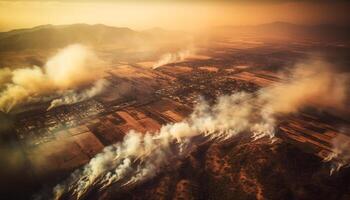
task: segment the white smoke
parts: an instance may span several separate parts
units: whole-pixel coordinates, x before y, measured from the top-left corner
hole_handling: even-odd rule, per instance
[[[329,156],[324,159],[324,161],[329,162],[331,162],[331,166],[330,175],[340,170],[341,168],[350,166],[350,138],[349,136],[342,133],[341,133],[336,136],[336,137],[332,139],[332,152]]]
[[[56,107],[64,105],[68,105],[73,104],[84,101],[102,93],[106,89],[109,84],[109,83],[106,79],[101,79],[97,81],[91,87],[80,92],[79,92],[74,91],[66,92],[62,95],[63,97],[56,99],[52,100],[50,105],[47,110],[49,110]]]
[[[162,55],[160,59],[153,65],[153,69],[155,69],[159,67],[167,64],[180,62],[185,60],[190,57],[195,53],[193,48],[187,48],[174,53],[169,53]]]
[[[270,102],[270,108],[275,112],[284,113],[297,112],[305,106],[313,106],[323,108],[327,108],[340,110],[344,108],[346,104],[348,85],[348,77],[343,74],[335,72],[331,64],[323,61],[313,59],[315,60],[310,60],[304,63],[297,64],[291,71],[291,76],[282,82],[261,90],[260,95],[262,100]]]
[[[76,44],[77,45],[71,45],[59,51],[56,55],[49,59],[43,68],[36,66],[16,69],[11,72],[7,69],[0,71],[1,81],[5,81],[5,88],[0,93],[0,110],[8,112],[16,105],[25,103],[36,98],[43,98],[55,94],[65,93],[64,91],[77,89],[79,87],[90,84],[102,78],[103,78],[106,67],[94,54],[90,49],[84,46]]]

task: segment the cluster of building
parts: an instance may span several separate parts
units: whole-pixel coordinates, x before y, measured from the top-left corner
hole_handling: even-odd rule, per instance
[[[16,132],[19,139],[29,143],[29,145],[37,145],[48,141],[52,139],[54,135],[51,133],[70,127],[75,126],[89,119],[89,118],[105,111],[105,109],[103,105],[97,101],[92,99],[92,100],[85,101],[77,104],[61,106],[60,108],[55,108],[48,111],[44,110],[44,108],[23,113],[18,114],[16,117]]]
[[[214,100],[218,97],[225,94],[230,94],[241,91],[249,92],[254,92],[261,88],[277,83],[282,79],[281,75],[272,71],[255,69],[253,70],[247,66],[243,67],[239,66],[235,68],[226,68],[224,67],[219,70],[205,70],[206,68],[196,66],[190,72],[180,73],[176,74],[179,84],[175,84],[157,91],[156,95],[164,96],[187,105],[192,105],[196,103],[199,95],[203,96],[209,101]],[[333,123],[335,118],[331,116],[324,120],[325,116],[313,111],[309,111],[288,117],[284,117],[278,127],[278,132],[277,136],[290,143],[297,146],[306,151],[314,154],[322,159],[326,158],[334,153],[333,142],[334,138],[341,136],[342,138],[350,141],[350,137],[336,129],[336,123]],[[171,66],[172,70],[176,72],[176,66]],[[165,69],[166,73],[171,73],[171,70]]]
[[[164,98],[156,101],[150,101],[146,102],[128,101],[112,106],[110,110],[96,100],[91,100],[73,105],[68,105],[47,111],[38,111],[27,113],[17,116],[18,119],[16,132],[23,150],[29,161],[30,171],[41,181],[46,181],[51,180],[59,174],[67,174],[72,170],[86,163],[106,146],[121,141],[125,135],[131,130],[135,130],[143,133],[156,131],[160,129],[161,125],[172,122],[180,121],[191,112],[190,108],[168,99]]]
[[[214,101],[216,99],[220,96],[242,91],[248,92],[252,92],[256,91],[260,86],[254,82],[244,80],[234,77],[235,74],[241,71],[241,70],[228,71],[224,70],[212,70],[209,67],[209,71],[202,67],[194,67],[188,74],[188,72],[180,74],[169,74],[177,77],[177,83],[168,86],[160,89],[155,92],[155,94],[162,97],[166,97],[187,105],[192,105],[197,103],[198,97],[201,96],[210,101]],[[171,66],[175,73],[176,73],[176,67]]]

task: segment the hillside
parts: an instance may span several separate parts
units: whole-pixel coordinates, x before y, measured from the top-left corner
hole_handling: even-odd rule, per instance
[[[16,50],[35,49],[60,48],[73,43],[79,43],[96,46],[101,45],[108,44],[125,45],[129,46],[135,43],[139,40],[145,40],[153,38],[150,34],[134,31],[128,28],[120,28],[107,26],[99,24],[97,25],[75,24],[73,25],[62,25],[58,26],[50,25],[45,25],[27,29],[22,29],[5,32],[0,33],[0,51]]]

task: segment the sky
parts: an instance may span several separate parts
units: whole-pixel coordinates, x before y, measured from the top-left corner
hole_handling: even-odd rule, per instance
[[[349,11],[350,3],[340,0],[309,0],[307,1],[295,0],[227,0],[127,0],[22,0],[0,0],[0,31],[6,31],[21,28],[27,28],[45,24],[52,24],[56,25],[80,23],[95,24],[103,24],[120,27],[127,27],[138,30],[142,30],[157,27],[175,30],[199,29],[216,26],[237,25],[251,25],[282,21],[300,24],[334,24],[347,25],[350,21]]]

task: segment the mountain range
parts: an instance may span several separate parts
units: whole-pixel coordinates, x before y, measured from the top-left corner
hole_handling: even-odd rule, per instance
[[[181,32],[167,31],[160,28],[156,28],[144,31],[136,31],[128,28],[107,26],[102,24],[91,25],[85,24],[74,24],[70,25],[43,25],[32,28],[24,29],[19,29],[6,32],[0,32],[0,51],[10,51],[30,49],[36,49],[59,48],[74,43],[81,43],[96,46],[110,44],[130,47],[134,44],[139,44],[140,41],[152,41],[167,37],[180,36]],[[246,34],[260,36],[264,37],[269,36],[296,37],[325,39],[338,40],[346,40],[350,34],[350,28],[328,24],[311,26],[294,24],[283,22],[276,22],[272,23],[252,26],[224,26],[212,28],[217,32],[234,35],[241,34]]]

